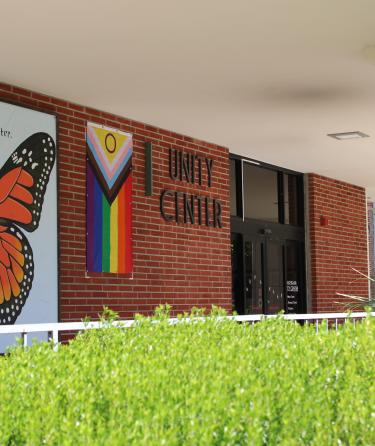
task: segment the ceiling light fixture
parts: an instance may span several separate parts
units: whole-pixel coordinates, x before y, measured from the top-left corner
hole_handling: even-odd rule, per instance
[[[336,133],[328,134],[326,135],[339,140],[355,139],[369,137],[369,135],[359,131],[351,131],[353,132],[348,132]]]

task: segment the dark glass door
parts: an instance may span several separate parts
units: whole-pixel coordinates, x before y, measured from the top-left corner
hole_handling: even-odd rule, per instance
[[[284,289],[285,285],[284,276],[284,247],[282,242],[278,240],[266,239],[266,277],[267,285],[266,292],[265,313],[270,314],[275,314],[285,309],[285,296]]]
[[[244,281],[243,248],[243,243],[241,234],[233,233],[231,235],[231,248],[232,270],[232,307],[237,313],[241,314],[245,314],[245,310],[244,299],[238,296],[243,296],[244,292]]]
[[[285,264],[286,286],[286,311],[289,313],[302,313],[306,310],[302,293],[304,289],[304,276],[303,271],[300,266],[304,261],[304,248],[302,243],[292,240],[287,240],[285,246]]]
[[[303,294],[304,286],[304,260],[303,243],[297,241],[262,235],[256,235],[252,236],[232,233],[232,288],[233,308],[240,314],[276,314],[283,310],[287,313],[296,313],[305,311]]]
[[[305,238],[304,221],[304,191],[302,174],[241,157],[232,154],[230,161],[230,199],[232,242],[232,284],[233,308],[240,314],[274,314],[282,311],[296,313],[306,311],[304,242]]]
[[[244,296],[244,314],[262,314],[264,311],[264,246],[263,240],[249,237],[244,237],[244,287],[245,291]]]

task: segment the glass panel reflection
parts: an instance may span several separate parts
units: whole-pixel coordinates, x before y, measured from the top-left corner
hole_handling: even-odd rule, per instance
[[[298,181],[296,175],[284,174],[284,212],[285,224],[297,225],[299,224],[298,213]]]
[[[278,201],[277,172],[275,171],[257,167],[247,163],[243,163],[244,187],[244,197],[245,217],[255,219],[274,222],[279,222]]]
[[[267,244],[267,272],[268,276],[267,293],[267,301],[268,313],[273,314],[278,312],[284,309],[284,285],[283,262],[283,248],[280,242],[269,241]]]
[[[245,308],[245,314],[258,314],[263,312],[263,287],[262,264],[262,244],[259,242],[245,241]]]

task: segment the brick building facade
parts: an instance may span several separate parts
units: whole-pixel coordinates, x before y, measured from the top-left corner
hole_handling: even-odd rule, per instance
[[[122,318],[131,318],[136,312],[149,314],[159,303],[170,303],[175,312],[187,311],[194,306],[205,307],[216,305],[232,311],[231,237],[229,198],[229,149],[111,114],[5,84],[0,84],[0,100],[56,114],[58,118],[58,213],[60,254],[59,259],[59,316],[61,321],[79,320],[86,316],[96,317],[105,305],[118,312]],[[86,273],[86,152],[85,129],[88,121],[119,129],[133,134],[134,147],[133,168],[133,234],[134,274]],[[351,267],[368,272],[365,192],[362,188],[312,174],[308,174],[308,194],[305,206],[308,210],[309,230],[307,234],[309,241],[307,273],[310,285],[310,304],[313,311],[333,311],[338,309],[336,292],[352,292],[367,295],[367,282],[355,281],[358,277]],[[161,215],[160,198],[164,190],[178,192],[179,201],[185,194],[221,201],[220,225],[211,220],[204,224],[184,222],[183,215],[178,223],[174,220],[168,221]],[[213,161],[211,185],[204,171],[202,184],[172,179],[169,172],[170,149]],[[145,167],[144,142],[153,143],[153,159],[154,192],[153,196],[145,196]],[[166,208],[171,216],[174,211],[170,200]],[[328,224],[322,227],[322,217],[327,217]]]

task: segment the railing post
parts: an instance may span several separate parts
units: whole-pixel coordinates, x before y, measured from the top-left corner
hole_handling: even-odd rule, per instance
[[[27,338],[27,333],[25,332],[23,332],[21,333],[22,341],[23,348],[26,348],[27,346],[28,339]]]
[[[59,335],[58,329],[55,328],[53,331],[53,341],[54,347],[53,345],[53,349],[56,353],[58,350],[59,343],[58,340],[58,333]]]
[[[51,342],[52,342],[52,347],[55,352],[58,351],[58,329],[55,329],[54,327],[54,329],[48,332],[48,341]]]

